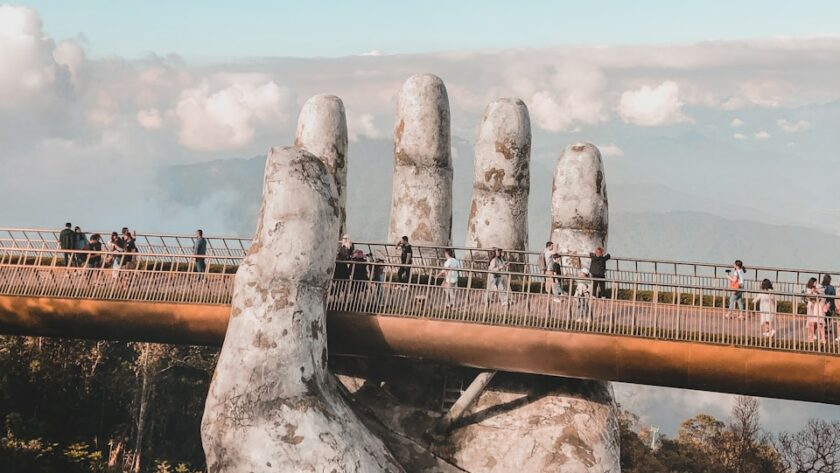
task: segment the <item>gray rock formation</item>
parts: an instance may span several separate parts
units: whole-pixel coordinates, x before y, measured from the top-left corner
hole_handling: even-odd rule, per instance
[[[552,219],[550,240],[556,243],[558,251],[587,255],[598,246],[606,248],[608,227],[608,204],[606,182],[601,155],[597,147],[589,143],[575,143],[566,147],[561,154],[555,169],[551,199]]]
[[[447,246],[451,243],[452,197],[452,182],[453,174],[450,143],[450,115],[447,91],[442,79],[430,74],[421,74],[410,77],[399,92],[395,130],[393,187],[388,242],[396,242],[402,235],[407,235],[413,244]]]
[[[342,100],[334,95],[320,94],[309,98],[302,108],[299,116],[294,143],[296,147],[304,149],[319,158],[334,176],[340,211],[338,237],[345,232],[346,224],[346,198],[348,137],[345,110]]]
[[[529,166],[531,142],[530,120],[526,105],[519,99],[503,98],[491,103],[486,107],[475,146],[474,177],[472,200],[468,222],[466,247],[485,248],[497,247],[508,250],[527,250],[528,230],[527,215],[530,184]]]
[[[322,162],[306,151],[292,148],[272,148],[266,163],[262,201],[256,233],[251,248],[236,274],[230,321],[206,403],[202,426],[202,438],[209,472],[241,473],[278,471],[397,472],[403,471],[379,439],[369,432],[339,394],[337,382],[327,369],[325,296],[334,260],[334,236],[338,231],[339,206],[333,179]]]

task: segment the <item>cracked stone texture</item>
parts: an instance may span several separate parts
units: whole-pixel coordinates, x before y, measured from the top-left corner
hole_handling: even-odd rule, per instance
[[[439,410],[444,382],[443,371],[449,371],[451,376],[462,377],[466,386],[479,371],[468,368],[446,367],[439,364],[414,360],[379,359],[363,362],[339,357],[330,361],[334,369],[347,373],[339,378],[350,392],[356,406],[363,406],[391,435],[380,435],[397,455],[404,455],[398,443],[426,446],[401,459],[407,471],[422,473],[437,471],[491,472],[496,473],[522,472],[619,473],[619,434],[616,409],[609,384],[566,378],[499,372],[476,403],[453,428],[445,442],[430,444],[426,434],[443,414]],[[403,439],[394,445],[392,438]]]
[[[325,298],[334,259],[334,235],[338,232],[339,206],[333,178],[319,159],[306,151],[294,148],[271,148],[266,164],[262,201],[255,237],[246,257],[236,274],[230,321],[206,403],[201,432],[209,472],[251,473],[262,472],[400,472],[404,471],[380,440],[364,426],[342,397],[336,380],[327,370],[327,352]]]
[[[298,120],[294,143],[296,147],[304,149],[319,158],[334,176],[340,210],[338,237],[346,231],[346,199],[348,136],[345,109],[342,100],[337,96],[325,94],[319,94],[308,99],[302,107]]]
[[[552,187],[551,206],[552,218],[550,240],[556,243],[560,252],[587,255],[598,246],[606,248],[608,231],[608,204],[606,180],[601,155],[597,147],[589,143],[573,143],[566,147],[561,154],[556,165]]]
[[[529,166],[531,143],[531,130],[528,110],[524,102],[516,98],[503,98],[489,104],[485,110],[475,146],[474,177],[471,208],[468,220],[466,247],[487,248],[497,247],[508,250],[526,250],[528,239],[528,223],[527,219],[530,182]]]
[[[396,121],[394,133],[394,161],[393,186],[388,241],[395,242],[405,234],[414,245],[450,246],[451,241],[453,169],[451,159],[450,136],[450,116],[448,96],[444,83],[440,78],[431,74],[419,74],[411,77],[404,83],[398,96]]]
[[[469,413],[455,426],[446,443],[440,447],[437,453],[459,467],[473,473],[534,472],[583,473],[620,473],[619,431],[611,386],[600,382],[532,375],[499,373],[480,397]]]
[[[430,447],[423,438],[422,433],[431,426],[438,416],[434,413],[400,405],[395,402],[395,398],[384,390],[379,388],[375,382],[369,382],[361,378],[339,375],[338,379],[349,392],[353,402],[352,407],[369,428],[385,443],[405,469],[406,473],[461,473],[465,471],[448,462],[430,450]]]

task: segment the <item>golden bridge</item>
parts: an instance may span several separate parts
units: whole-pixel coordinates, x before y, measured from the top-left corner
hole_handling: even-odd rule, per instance
[[[726,265],[705,263],[619,258],[609,260],[605,298],[573,297],[574,284],[581,279],[573,268],[559,279],[565,290],[562,295],[544,294],[545,275],[538,268],[539,253],[508,251],[511,267],[505,273],[507,292],[488,291],[487,249],[454,248],[463,265],[451,308],[437,275],[443,266],[442,248],[415,246],[409,281],[400,283],[397,275],[400,265],[399,249],[391,244],[361,242],[354,245],[372,257],[367,262],[337,262],[368,265],[365,279],[334,279],[327,296],[329,347],[332,355],[411,357],[486,369],[614,381],[840,404],[840,343],[836,317],[821,318],[830,335],[825,342],[808,339],[803,291],[807,279],[840,272],[762,267],[749,269],[743,290],[749,309],[763,279],[771,279],[777,304],[773,337],[763,335],[758,311],[729,311],[726,304],[732,292],[727,286]],[[115,269],[104,267],[110,253],[59,249],[57,230],[0,228],[0,330],[1,334],[209,345],[221,345],[225,336],[236,270],[250,246],[250,238],[208,237],[207,255],[192,256],[193,238],[185,235],[139,234],[131,268]],[[205,259],[207,272],[194,272],[196,257]],[[587,258],[565,255],[563,259],[587,265]]]

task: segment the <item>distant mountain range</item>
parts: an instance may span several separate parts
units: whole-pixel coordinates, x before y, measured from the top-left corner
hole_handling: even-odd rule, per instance
[[[610,229],[609,250],[616,255],[669,259],[726,262],[738,257],[753,264],[825,268],[840,267],[840,237],[828,231],[817,230],[795,225],[776,225],[771,223],[779,218],[767,212],[658,185],[623,183],[612,184],[608,182],[610,201]],[[259,203],[265,157],[259,156],[246,159],[228,159],[199,164],[172,166],[161,169],[157,180],[161,205],[175,212],[206,214],[205,219],[221,227],[224,233],[250,235],[253,231]],[[386,234],[389,216],[392,167],[390,142],[383,140],[368,140],[354,144],[355,156],[365,156],[350,160],[348,195],[348,228],[355,240],[382,240]],[[471,146],[466,141],[455,139],[453,147],[455,157],[453,244],[463,245],[472,184],[471,158]],[[532,182],[529,218],[531,247],[536,249],[548,234],[551,172],[545,164],[532,162]]]

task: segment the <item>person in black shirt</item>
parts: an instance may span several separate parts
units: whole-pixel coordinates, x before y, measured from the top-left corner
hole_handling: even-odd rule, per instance
[[[85,250],[91,251],[88,258],[88,267],[92,268],[96,268],[100,266],[102,262],[102,257],[100,253],[103,249],[103,245],[101,241],[101,236],[98,232],[91,235],[90,240]]]
[[[123,258],[123,267],[126,269],[133,269],[135,264],[134,257],[130,254],[139,252],[136,245],[136,240],[126,228],[123,234],[123,239],[125,243],[125,247],[124,249],[126,254]]]
[[[194,255],[203,256],[207,254],[207,240],[203,236],[203,229],[197,229],[195,234],[193,252]],[[194,260],[194,272],[203,273],[206,269],[205,258],[201,257],[196,257]]]
[[[598,246],[595,251],[589,254],[590,260],[590,267],[589,272],[593,281],[593,286],[592,295],[596,298],[601,298],[605,296],[605,283],[604,279],[606,276],[606,262],[611,258],[610,254],[604,254],[604,249]]]
[[[84,250],[88,244],[88,238],[78,225],[74,229],[74,249],[78,251],[79,250]],[[74,264],[79,267],[83,267],[85,262],[85,253],[74,253]]]
[[[87,269],[97,269],[102,267],[102,258],[101,253],[103,250],[103,245],[101,239],[101,234],[95,233],[90,236],[90,240],[86,245],[84,250],[92,251],[87,254]],[[87,276],[88,282],[90,279],[96,271],[89,271]]]
[[[565,294],[563,287],[566,282],[562,277],[562,265],[561,263],[562,259],[560,254],[555,253],[552,257],[552,263],[550,269],[552,273],[555,277],[554,278],[553,292],[554,296],[560,296]],[[559,299],[555,299],[555,301],[559,301]]]
[[[60,249],[67,250],[73,250],[75,246],[75,237],[74,233],[72,229],[72,224],[68,222],[65,224],[65,228],[60,232],[59,237],[59,243]],[[72,253],[64,253],[64,265],[67,267],[72,259]]]
[[[400,263],[406,266],[401,266],[398,271],[398,280],[403,283],[407,283],[410,282],[410,276],[411,270],[410,265],[412,264],[413,254],[412,246],[410,244],[407,236],[402,236],[401,240],[398,242],[397,247],[401,249],[400,258]]]

